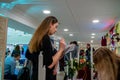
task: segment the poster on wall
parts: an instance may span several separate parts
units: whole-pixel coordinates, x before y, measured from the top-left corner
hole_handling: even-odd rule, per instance
[[[4,60],[6,48],[6,44],[7,30],[7,25],[8,19],[0,16],[0,80],[3,80],[3,77],[4,73],[3,75],[4,69],[3,71],[4,65]]]

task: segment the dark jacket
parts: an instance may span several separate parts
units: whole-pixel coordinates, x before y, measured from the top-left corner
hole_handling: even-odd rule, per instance
[[[48,69],[48,66],[52,63],[53,59],[52,61],[52,57],[56,52],[56,51],[53,47],[51,43],[50,38],[48,35],[45,35],[43,38],[42,42],[42,46],[40,48],[39,46],[39,51],[35,52],[32,53],[32,54],[28,51],[30,50],[27,50],[26,55],[27,58],[32,61],[33,65],[33,71],[32,69],[33,73],[32,76],[32,80],[38,80],[38,62],[39,64],[38,60],[39,62],[39,57],[40,51],[43,51],[42,55],[43,53],[43,65],[45,65],[47,70],[46,69],[46,74],[49,74],[47,75],[52,74],[53,68],[52,69]],[[49,78],[49,80],[53,80],[51,79]],[[50,72],[47,72],[48,71]]]
[[[117,61],[118,65],[118,71],[117,69],[118,73],[117,76],[117,80],[120,80],[120,61]]]

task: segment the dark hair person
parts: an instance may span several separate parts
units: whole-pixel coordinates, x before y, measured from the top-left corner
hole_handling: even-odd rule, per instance
[[[93,57],[93,59],[95,67],[96,71],[97,69],[98,75],[98,80],[120,80],[120,76],[119,78],[120,74],[120,71],[119,73],[120,66],[119,68],[120,64],[120,57],[119,57],[114,53],[108,49],[104,47],[102,47],[98,49],[94,52]]]
[[[50,35],[52,35],[57,31],[58,23],[58,19],[57,21],[56,17],[52,16],[49,16],[45,18],[40,25],[36,30],[29,44],[29,48],[26,53],[26,57],[30,60],[32,61],[33,65],[33,69],[32,80],[38,80],[38,62],[39,64],[38,59],[40,58],[38,58],[40,51],[43,51],[43,65],[45,65],[46,69],[46,80],[56,80],[56,66],[59,60],[63,54],[63,52],[65,48],[65,42],[63,38],[60,41],[59,49],[57,52],[56,50],[52,45],[52,43],[50,39]]]
[[[14,56],[15,53],[19,53],[20,55],[20,46],[18,45],[16,45],[11,55],[12,56]]]

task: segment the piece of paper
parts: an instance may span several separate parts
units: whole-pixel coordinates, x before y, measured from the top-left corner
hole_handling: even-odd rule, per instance
[[[69,45],[65,48],[64,53],[65,54],[66,54],[72,51],[74,51],[75,47],[75,45]]]

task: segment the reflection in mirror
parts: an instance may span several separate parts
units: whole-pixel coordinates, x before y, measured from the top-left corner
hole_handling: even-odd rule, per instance
[[[22,73],[23,67],[24,69],[24,64],[26,64],[25,52],[26,52],[28,45],[29,42],[32,36],[33,30],[35,29],[30,28],[27,26],[11,19],[9,19],[8,24],[9,28],[8,26],[7,37],[7,42],[5,55],[4,68],[4,79],[16,80],[20,80],[17,78],[20,78],[20,76]],[[28,32],[26,31],[27,29],[28,31]],[[19,79],[22,80],[24,79]]]

